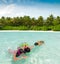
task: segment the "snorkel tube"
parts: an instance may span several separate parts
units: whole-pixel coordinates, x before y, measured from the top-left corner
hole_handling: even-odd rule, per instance
[[[25,47],[29,45],[27,44],[29,43],[25,42],[19,45],[21,46],[18,47],[24,47],[25,45]]]

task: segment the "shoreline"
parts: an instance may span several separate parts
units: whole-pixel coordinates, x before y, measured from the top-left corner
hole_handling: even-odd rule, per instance
[[[60,32],[60,31],[41,31],[29,30],[0,30],[0,32]]]

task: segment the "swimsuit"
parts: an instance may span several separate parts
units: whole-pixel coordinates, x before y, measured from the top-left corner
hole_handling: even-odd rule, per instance
[[[20,52],[24,50],[22,49],[18,49],[17,54],[16,52],[16,57],[20,56],[23,52]]]

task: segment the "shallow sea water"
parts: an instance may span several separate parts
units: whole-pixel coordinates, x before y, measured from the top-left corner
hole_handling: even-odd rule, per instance
[[[0,32],[0,64],[60,64],[60,32]],[[32,45],[37,41],[39,40],[42,40],[46,43],[44,44],[43,45],[38,47],[38,46],[33,48],[30,53],[26,54],[28,57],[26,59],[15,61],[14,62],[12,57],[14,56],[10,54],[9,55],[8,50],[9,48],[13,50],[17,49],[17,48],[21,43],[26,42],[31,46]]]

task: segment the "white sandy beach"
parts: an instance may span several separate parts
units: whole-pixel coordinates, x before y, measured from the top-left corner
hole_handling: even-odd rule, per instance
[[[0,30],[0,32],[60,32],[60,31],[41,31],[29,30]]]

